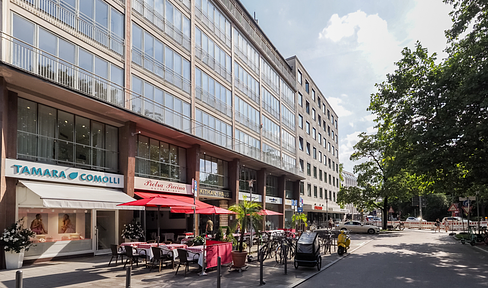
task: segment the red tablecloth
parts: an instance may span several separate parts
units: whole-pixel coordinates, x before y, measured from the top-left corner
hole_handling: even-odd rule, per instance
[[[206,242],[207,246],[206,247],[206,268],[216,267],[218,263],[218,257],[221,256],[221,264],[228,264],[232,262],[232,258],[231,254],[232,248],[232,242],[224,242],[208,240]]]
[[[147,242],[123,242],[125,243],[121,243],[120,246],[127,246],[138,247],[138,245],[143,244],[147,244]]]

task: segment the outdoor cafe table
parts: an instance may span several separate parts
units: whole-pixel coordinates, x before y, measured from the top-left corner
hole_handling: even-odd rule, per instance
[[[202,258],[203,250],[204,245],[198,245],[200,246],[196,246],[188,247],[186,248],[188,252],[189,258],[194,258],[197,254],[198,258],[198,264],[203,267],[203,256]]]

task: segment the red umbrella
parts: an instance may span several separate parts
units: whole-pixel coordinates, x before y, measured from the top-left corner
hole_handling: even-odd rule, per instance
[[[205,214],[209,215],[214,214],[236,214],[235,212],[222,208],[215,206],[210,207],[197,209],[196,210],[195,212],[198,214]],[[193,211],[190,212],[193,213]]]
[[[281,213],[269,210],[263,209],[261,211],[257,212],[257,214],[262,215],[272,216],[273,215],[284,215]]]
[[[157,196],[148,198],[145,198],[117,205],[118,206],[137,206],[154,207],[158,207],[157,219],[158,225],[158,243],[159,245],[160,225],[160,208],[163,207],[183,207],[181,208],[188,207],[194,207],[194,205],[181,201],[175,200],[171,198],[162,196],[161,194]]]

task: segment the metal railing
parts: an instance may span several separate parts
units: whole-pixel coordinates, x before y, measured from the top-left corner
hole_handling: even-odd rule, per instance
[[[257,104],[259,105],[259,94],[258,94],[249,87],[249,86],[242,82],[237,78],[235,78],[234,86],[238,88],[238,90],[239,90],[247,96],[253,101]]]
[[[158,61],[151,56],[147,55],[139,49],[132,47],[132,62],[139,65],[145,69],[160,77],[164,80],[190,94],[190,81],[166,66],[166,65]]]
[[[196,98],[199,99],[214,109],[221,112],[230,117],[232,117],[232,107],[228,105],[222,101],[218,99],[213,95],[209,94],[206,90],[205,92],[201,87],[196,87]]]
[[[237,111],[235,111],[235,120],[246,127],[258,133],[260,133],[260,125],[256,122],[251,120],[250,118],[243,114]]]
[[[48,0],[13,0],[14,3],[48,21],[57,26],[61,26],[65,29],[75,33],[82,37],[86,37],[107,48],[120,55],[124,55],[124,48],[125,42],[123,38],[118,36],[97,23],[93,20],[79,14],[70,7],[65,4],[61,4],[56,1]],[[40,11],[41,13],[36,13]]]
[[[1,38],[3,53],[3,61],[16,67],[40,77],[66,87],[119,107],[124,107],[124,87],[116,84],[57,57],[10,36],[2,33]]]
[[[178,29],[171,23],[167,21],[165,17],[158,12],[154,10],[152,6],[147,4],[144,0],[132,0],[132,9],[142,16],[155,26],[156,28],[165,33],[169,36],[179,44],[183,46],[187,51],[190,51],[190,46],[191,42],[189,37],[185,35],[182,31]]]
[[[200,46],[196,46],[195,53],[197,58],[207,65],[224,78],[229,82],[231,82],[231,71],[228,70],[222,65],[213,57],[205,51]]]
[[[221,31],[220,27],[216,26],[201,10],[197,7],[196,6],[195,12],[195,16],[205,24],[209,29],[211,31],[216,35],[219,40],[229,47],[231,47],[231,38],[226,36],[228,35],[225,32]]]

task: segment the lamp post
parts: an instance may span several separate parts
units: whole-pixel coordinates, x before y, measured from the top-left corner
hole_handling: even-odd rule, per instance
[[[331,230],[331,227],[329,227],[329,219],[328,210],[329,212],[328,207],[328,199],[326,195],[326,215],[327,225]]]

